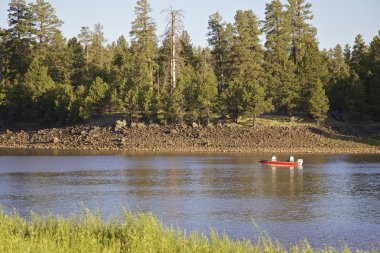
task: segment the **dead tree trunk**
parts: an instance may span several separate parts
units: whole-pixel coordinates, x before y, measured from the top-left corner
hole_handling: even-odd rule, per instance
[[[171,92],[173,92],[176,86],[176,43],[175,29],[176,13],[177,12],[173,11],[171,13]]]

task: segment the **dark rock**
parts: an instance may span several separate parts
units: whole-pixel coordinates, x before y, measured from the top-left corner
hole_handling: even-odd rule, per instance
[[[194,132],[192,135],[193,138],[200,138],[201,136],[202,135],[198,132]]]
[[[198,144],[202,145],[201,146],[207,147],[211,144],[210,143],[209,141],[205,141]]]

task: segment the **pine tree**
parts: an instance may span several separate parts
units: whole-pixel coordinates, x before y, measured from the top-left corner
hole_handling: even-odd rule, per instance
[[[244,104],[245,91],[244,87],[245,81],[240,78],[234,78],[229,84],[227,88],[223,91],[221,98],[221,109],[229,115],[233,121],[233,122],[237,122],[240,115],[241,116],[245,111],[245,102]]]
[[[369,110],[371,115],[374,120],[379,121],[380,119],[380,30],[378,35],[374,37],[370,45],[368,56],[368,58],[370,69],[369,68],[370,74],[366,82],[366,86],[368,90],[368,98]]]
[[[197,61],[199,63],[196,70],[197,74],[198,103],[199,116],[201,120],[205,121],[206,125],[208,125],[210,121],[210,116],[212,112],[212,108],[216,101],[218,89],[217,91],[217,79],[212,68],[211,62],[211,55],[209,50],[203,50],[198,52]]]
[[[128,122],[133,123],[141,118],[140,106],[139,101],[139,96],[140,92],[138,86],[135,86],[128,89],[125,96],[124,101],[126,111],[128,118]]]
[[[3,80],[6,96],[6,109],[8,109],[6,112],[6,118],[17,120],[21,119],[30,118],[32,117],[33,109],[33,102],[30,95],[20,75],[17,75],[13,81],[11,82],[7,80]]]
[[[9,105],[7,93],[7,86],[5,80],[2,80],[0,83],[0,124],[6,125],[8,116],[7,113],[8,115],[7,109],[9,109]]]
[[[27,72],[24,77],[24,83],[27,93],[30,97],[33,102],[37,101],[38,98],[43,95],[46,91],[54,86],[54,83],[48,73],[48,68],[43,66],[38,58],[35,58],[31,64]]]
[[[30,43],[34,25],[32,12],[30,8],[24,0],[11,0],[9,4],[8,15],[9,33],[13,39],[24,40],[29,41]]]
[[[72,116],[73,105],[76,99],[73,90],[72,86],[68,84],[58,84],[53,87],[49,88],[41,97],[38,101],[36,105],[38,109],[36,112],[38,116],[38,121],[42,123],[48,123],[63,124],[73,122],[74,118]]]
[[[331,83],[334,84],[338,81],[349,77],[350,71],[349,65],[345,62],[345,60],[342,47],[338,44],[334,49],[330,50],[329,55],[329,57],[331,61],[329,67],[329,71],[331,74]]]
[[[104,36],[103,27],[100,23],[94,25],[94,30],[90,34],[91,37],[90,42],[87,46],[88,53],[88,57],[89,75],[91,80],[93,80],[97,77],[101,77],[104,81],[106,78],[106,52],[104,46],[106,40]]]
[[[216,12],[209,17],[208,26],[209,31],[208,34],[208,42],[212,49],[211,54],[212,52],[213,57],[215,73],[217,77],[218,82],[219,92],[223,91],[227,84],[230,79],[231,58],[230,54],[233,36],[233,32],[232,25],[228,25],[224,22],[223,22],[222,18],[218,12]]]
[[[166,124],[169,117],[170,117],[169,112],[169,103],[168,105],[169,99],[169,94],[164,90],[160,91],[159,93],[157,89],[155,91],[152,109],[152,120],[157,123],[162,124]]]
[[[84,105],[82,109],[81,110],[80,114],[83,119],[88,119],[95,115],[100,115],[104,110],[105,112],[105,108],[108,103],[107,98],[107,93],[109,89],[109,85],[102,80],[102,78],[98,77],[92,82],[92,83],[89,88],[87,95],[84,100]]]
[[[369,111],[370,106],[367,102],[368,100],[365,86],[364,86],[363,82],[357,74],[354,71],[349,78],[338,81],[335,85],[332,91],[331,100],[331,108],[336,115],[338,119],[347,120],[365,120],[369,119],[368,109]]]
[[[248,81],[245,81],[246,91],[243,95],[244,95],[243,100],[246,104],[246,108],[245,109],[248,115],[252,117],[253,122],[253,126],[256,126],[256,121],[257,117],[266,112],[269,112],[273,110],[273,107],[271,99],[268,99],[267,95],[262,85],[256,80],[249,78],[244,78]]]
[[[189,64],[185,64],[180,72],[178,83],[183,91],[182,94],[177,94],[179,98],[176,102],[180,102],[174,107],[182,106],[186,112],[189,120],[192,122],[204,123],[208,124],[209,122],[211,111],[216,99],[217,91],[217,81],[211,65],[211,55],[209,50],[198,49],[193,53],[197,63],[195,68]]]
[[[38,42],[39,58],[44,59],[48,50],[47,48],[49,44],[53,41],[57,34],[62,32],[58,29],[63,25],[63,21],[59,19],[56,15],[55,10],[49,3],[44,0],[36,0],[36,3],[30,5],[33,15],[33,21],[35,29],[34,31],[34,35]]]
[[[194,52],[194,47],[191,41],[191,40],[190,36],[187,31],[182,31],[180,38],[179,36],[180,47],[179,58],[178,60],[184,62],[179,64],[179,66],[183,65],[183,64],[187,65],[191,65],[194,69],[196,67],[197,63],[197,59]]]
[[[305,40],[312,29],[312,28],[308,21],[314,19],[311,10],[310,10],[312,5],[304,0],[288,0],[287,11],[287,17],[290,23],[292,37],[292,42],[291,57],[295,65],[298,66],[302,59],[304,55],[306,50],[305,45],[306,41]]]
[[[0,28],[0,83],[5,79],[4,76],[7,76],[7,71],[9,63],[7,48],[6,46],[9,36],[5,29]]]
[[[367,71],[366,60],[368,48],[362,36],[360,34],[355,37],[355,41],[353,47],[352,54],[350,62],[350,66],[351,70],[355,71],[355,73],[359,75],[359,77],[363,79],[366,77]]]
[[[364,120],[368,119],[368,109],[366,89],[364,85],[362,80],[360,79],[359,75],[354,72],[351,75],[347,88],[348,90],[345,99],[345,108],[347,112],[351,115],[352,119],[360,120]]]
[[[310,98],[309,103],[310,112],[312,116],[318,123],[322,121],[322,122],[326,120],[327,116],[327,113],[329,109],[329,101],[325,93],[325,90],[320,80],[318,79],[316,84],[315,85]]]
[[[158,66],[156,79],[157,85],[156,85],[154,101],[153,106],[153,117],[157,122],[166,123],[171,120],[173,120],[170,110],[172,100],[170,92],[170,74],[171,52],[171,46],[169,37],[165,37],[158,51],[158,56],[157,60]],[[181,73],[178,73],[177,78],[177,85],[178,83],[178,77]],[[183,65],[180,59],[179,64]]]
[[[345,102],[346,110],[351,115],[353,119],[366,120],[369,116],[368,112],[369,106],[367,100],[369,94],[367,94],[368,87],[366,86],[370,83],[367,82],[369,74],[368,53],[368,47],[364,41],[363,37],[360,34],[355,37],[355,40],[351,54],[350,62],[349,63],[351,72],[350,77],[347,84],[347,94],[345,98]]]
[[[20,85],[17,89],[20,93],[20,99],[22,99],[22,104],[20,105],[21,115],[19,115],[23,118],[33,118],[38,119],[40,115],[42,102],[46,93],[56,85],[48,73],[48,68],[43,66],[38,58],[35,58],[31,64],[27,72],[22,80],[18,81],[14,80]]]
[[[345,63],[348,64],[351,62],[351,48],[349,44],[345,44],[344,50],[343,52]]]
[[[145,88],[141,94],[140,92],[139,100],[140,98],[139,104],[141,105],[142,119],[147,122],[151,122],[152,121],[152,117],[154,105],[153,103],[154,101],[154,87],[152,86],[147,86],[143,87]]]
[[[172,115],[170,120],[174,122],[183,123],[186,110],[190,121],[194,121],[198,120],[199,116],[199,105],[198,101],[199,93],[197,82],[197,77],[196,73],[194,69],[191,65],[184,65],[180,70],[178,74],[177,85],[176,89],[173,92],[170,105],[170,111]]]
[[[111,51],[111,64],[110,85],[112,90],[114,90],[115,94],[118,99],[124,100],[126,93],[127,85],[130,74],[131,65],[130,63],[131,59],[128,42],[126,40],[124,36],[120,36],[116,43]]]
[[[68,73],[70,84],[72,84],[72,86],[77,87],[82,84],[83,85],[87,83],[86,76],[86,62],[84,49],[76,37],[72,37],[67,43],[66,49],[64,51],[68,59]]]
[[[113,65],[121,69],[127,68],[128,65],[130,60],[129,51],[129,46],[127,41],[124,36],[120,36],[117,40],[115,50],[112,61]]]
[[[253,73],[252,69],[249,65],[242,68],[241,71],[237,77],[233,79],[232,86],[225,90],[228,91],[227,96],[231,96],[232,101],[226,100],[227,104],[227,108],[233,120],[237,122],[239,116],[244,115],[252,116],[253,124],[255,127],[257,117],[266,112],[269,112],[273,110],[272,102],[265,90],[263,86],[255,77]],[[230,94],[235,93],[237,94]]]
[[[154,77],[156,66],[155,60],[157,56],[157,38],[155,33],[156,31],[156,25],[153,20],[149,15],[151,9],[147,1],[148,0],[139,0],[136,5],[135,10],[136,17],[132,24],[132,28],[130,32],[131,38],[131,46],[133,57],[135,61],[133,65],[134,66],[133,71],[135,72],[133,77],[135,85],[145,85],[147,84],[152,85],[154,81]]]
[[[89,27],[85,26],[83,26],[80,31],[79,35],[77,36],[79,41],[82,45],[85,50],[86,60],[86,68],[88,71],[89,61],[89,48],[91,41],[91,31]]]
[[[328,75],[327,69],[323,62],[323,58],[318,48],[318,43],[316,39],[316,29],[308,22],[313,19],[313,16],[311,10],[312,5],[304,0],[288,0],[288,4],[286,6],[286,15],[291,28],[291,43],[290,58],[293,62],[295,67],[295,77],[294,84],[296,88],[289,93],[296,94],[297,99],[291,101],[291,107],[295,110],[311,113],[307,105],[311,97],[311,93],[319,78],[324,84]],[[315,73],[312,71],[321,71]]]
[[[258,19],[252,11],[245,11],[237,10],[235,17],[234,29],[233,48],[233,73],[238,74],[242,68],[250,64],[252,68],[251,70],[255,72],[253,75],[257,79],[262,78],[263,72],[262,65],[264,53],[261,45],[259,37],[261,34],[258,24]]]
[[[46,53],[44,62],[47,67],[48,65],[48,72],[52,79],[57,83],[62,83],[60,84],[67,83],[70,79],[70,75],[69,71],[70,67],[70,60],[68,54],[66,54],[65,49],[67,44],[66,40],[61,33],[56,33],[48,46]]]
[[[225,109],[234,121],[237,121],[239,116],[249,112],[254,119],[265,111],[272,109],[270,100],[267,100],[266,87],[264,70],[262,65],[264,53],[260,43],[259,36],[261,33],[258,26],[258,20],[252,11],[237,11],[235,17],[233,47],[233,71],[235,78],[231,81],[222,98],[223,98]],[[263,103],[266,103],[266,110],[260,110]]]
[[[132,28],[130,32],[131,38],[131,50],[133,62],[132,63],[130,88],[139,92],[138,97],[140,112],[146,112],[152,109],[153,103],[153,88],[155,79],[155,75],[157,67],[156,61],[157,55],[157,47],[156,26],[153,20],[149,15],[151,9],[147,1],[148,0],[139,0],[135,8],[136,17],[132,24]],[[142,115],[146,118],[148,115]]]
[[[3,108],[4,108],[4,107],[6,104],[6,94],[5,83],[3,80],[0,84],[0,107]]]
[[[73,122],[77,119],[78,115],[72,114],[75,112],[73,107],[75,102],[77,98],[76,97],[72,86],[68,84],[60,84],[55,88],[54,105],[54,109],[56,117],[55,121],[57,121],[62,124]]]
[[[272,2],[266,5],[265,20],[263,30],[266,34],[266,41],[265,45],[266,49],[265,56],[265,70],[268,75],[268,88],[270,92],[270,96],[273,100],[273,102],[277,109],[284,107],[290,115],[298,99],[299,86],[297,84],[295,74],[295,67],[293,62],[289,58],[289,53],[291,45],[290,23],[283,8],[283,6],[279,0],[273,0]]]
[[[32,13],[31,9],[24,0],[13,0],[9,3],[8,16],[8,20],[9,28],[7,32],[9,39],[4,46],[7,48],[7,53],[3,52],[3,56],[4,58],[6,53],[8,58],[9,58],[8,69],[6,72],[9,76],[10,80],[13,80],[17,74],[24,75],[27,71],[30,64],[33,56],[32,52],[33,42],[32,34],[34,31],[34,26]]]
[[[342,113],[344,109],[343,100],[344,102],[344,90],[346,89],[347,81],[350,76],[350,70],[349,66],[346,62],[345,57],[343,53],[342,47],[338,44],[334,49],[330,50],[329,55],[328,65],[330,76],[330,80],[326,88],[331,107],[331,111],[338,112]],[[336,117],[340,115],[333,114]]]
[[[316,84],[320,82],[325,85],[329,82],[329,74],[326,62],[327,60],[327,54],[319,51],[318,44],[316,37],[317,31],[309,22],[313,17],[311,10],[311,4],[303,0],[288,0],[287,11],[287,18],[290,22],[292,43],[290,56],[295,66],[295,70],[296,78],[295,83],[298,87],[299,99],[295,104],[297,109],[302,112],[306,112],[311,113],[310,102],[309,102],[316,88]]]
[[[115,113],[125,112],[125,109],[123,101],[120,96],[120,95],[115,86],[116,85],[110,85],[109,89],[107,92],[105,101],[106,101],[104,109],[106,111],[110,114]]]
[[[170,86],[170,56],[171,48],[170,41],[168,37],[165,37],[162,42],[162,44],[159,49],[158,52],[158,56],[157,61],[158,65],[157,76],[157,88],[159,94]]]
[[[311,113],[311,109],[308,105],[313,93],[316,88],[316,85],[320,82],[325,85],[328,81],[328,71],[327,64],[318,48],[318,43],[314,37],[309,37],[306,41],[304,48],[304,56],[301,61],[298,68],[299,73],[298,76],[301,89],[300,92],[300,100],[298,105],[299,111],[304,112]]]

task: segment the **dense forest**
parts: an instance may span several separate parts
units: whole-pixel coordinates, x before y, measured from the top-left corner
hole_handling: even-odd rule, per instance
[[[168,29],[160,42],[147,0],[138,0],[135,7],[135,18],[131,25],[129,43],[123,35],[115,42],[106,44],[102,24],[96,24],[92,27],[82,27],[77,36],[69,39],[64,37],[60,29],[63,23],[56,14],[50,3],[44,0],[28,3],[23,0],[10,0],[8,12],[8,28],[0,28],[0,125],[22,120],[45,123],[65,124],[88,120],[99,115],[120,113],[125,114],[130,122],[178,123],[195,121],[206,124],[214,117],[237,121],[240,116],[251,117],[255,123],[255,118],[265,113],[291,116],[296,115],[312,118],[319,122],[329,117],[345,121],[349,120],[380,121],[380,33],[367,45],[360,34],[354,38],[353,46],[339,45],[329,50],[320,50],[317,39],[317,29],[311,23],[312,17],[311,4],[301,0],[289,0],[284,4],[279,0],[274,0],[266,4],[265,19],[261,20],[250,10],[237,10],[233,23],[226,23],[218,12],[210,15],[208,23],[208,48],[195,47],[182,24],[183,15],[181,10],[168,9]],[[263,45],[259,39],[265,37]]]

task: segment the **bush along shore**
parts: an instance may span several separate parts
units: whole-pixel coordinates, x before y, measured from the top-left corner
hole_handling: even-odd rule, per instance
[[[218,253],[229,252],[270,252],[351,252],[347,245],[338,250],[327,246],[323,249],[315,249],[305,240],[287,249],[279,243],[262,234],[256,243],[247,240],[232,240],[226,235],[220,235],[212,229],[209,235],[200,234],[196,231],[188,235],[185,231],[179,228],[166,227],[152,214],[135,213],[124,211],[123,219],[111,219],[104,221],[99,213],[94,214],[87,210],[79,214],[75,214],[67,218],[52,215],[46,216],[37,215],[32,213],[29,221],[15,213],[8,213],[2,209],[0,213],[0,252],[4,253],[33,252],[43,253],[48,252],[73,252],[77,253],[84,252],[101,253],[112,252],[188,252],[201,253],[214,252]]]
[[[216,152],[290,152],[309,153],[313,152],[320,153],[380,153],[380,125],[375,124],[366,126],[352,124],[328,125],[306,124],[272,121],[261,121],[256,126],[240,124],[225,124],[219,123],[210,125],[206,127],[193,123],[192,125],[161,125],[140,123],[129,125],[123,120],[113,120],[109,122],[103,121],[95,123],[54,128],[21,130],[16,128],[10,129],[1,129],[0,134],[0,147],[5,148],[67,149],[88,150],[151,151]]]

